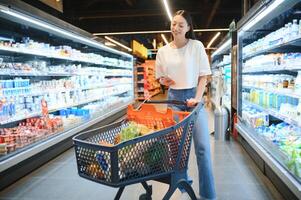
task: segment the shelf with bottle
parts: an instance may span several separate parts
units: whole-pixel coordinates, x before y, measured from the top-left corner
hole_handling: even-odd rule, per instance
[[[144,100],[145,93],[146,93],[151,96],[155,95],[159,93],[160,93],[160,86],[159,82],[155,79],[155,61],[153,60],[146,60],[137,70],[136,74],[138,75],[136,85],[137,83],[137,99],[140,100]]]
[[[261,89],[261,87],[257,87],[253,85],[243,85],[243,89],[256,90],[263,91],[267,93],[271,93],[274,94],[281,95],[294,98],[299,99],[301,99],[301,94],[299,94],[295,93],[292,89],[274,89],[262,87]]]
[[[54,65],[49,62],[42,60],[37,61],[35,60],[31,60],[20,62],[3,62],[3,58],[0,58],[0,76],[54,76],[52,77],[60,76],[64,77],[65,76],[73,76],[77,75],[79,76],[88,75],[92,76],[93,75],[101,75],[110,77],[113,76],[132,76],[133,74],[132,69],[119,69],[113,68],[109,69],[105,67],[100,66],[93,66],[78,64],[67,64],[63,63]]]
[[[289,115],[285,112],[283,112],[283,114],[274,108],[265,108],[265,107],[258,104],[250,101],[248,100],[243,100],[243,104],[247,105],[253,108],[255,108],[261,111],[263,111],[269,115],[270,115],[282,121],[287,123],[288,124],[293,125],[297,127],[301,128],[300,117],[296,118],[293,118],[295,117]],[[296,110],[295,113],[297,112]],[[294,115],[293,113],[292,115]]]
[[[284,184],[289,188],[283,192],[290,195],[285,197],[292,200],[295,196],[297,200],[301,198],[301,181],[300,177],[301,167],[300,159],[301,117],[301,74],[301,24],[300,17],[295,12],[301,8],[301,2],[297,0],[286,1],[276,0],[263,3],[257,3],[253,10],[240,21],[238,25],[238,57],[237,61],[238,67],[238,113],[239,121],[237,126],[242,136],[258,154],[263,161],[264,166],[268,166],[274,172],[268,174],[272,181],[277,177],[281,180],[274,183],[280,187]],[[261,124],[266,118],[268,123]],[[245,119],[248,114],[249,120]]]
[[[297,19],[293,19],[293,21],[286,24],[282,27],[273,32],[272,32],[250,44],[246,45],[243,49],[243,60],[250,59],[250,58],[261,54],[272,53],[284,53],[289,52],[289,51],[294,49],[299,50],[301,46],[301,20],[299,20],[299,25]]]
[[[132,90],[130,85],[126,87],[122,85],[118,91],[110,92],[114,88],[107,88],[111,90],[104,91],[100,90],[94,90],[89,94],[91,95],[83,96],[79,99],[70,99],[65,101],[57,95],[50,94],[52,95],[47,96],[47,102],[49,106],[49,113],[51,113],[64,109],[82,105],[87,104],[107,98],[120,95],[124,93],[133,91]],[[25,109],[17,110],[16,108],[22,106],[16,102],[15,98],[12,100],[8,100],[2,99],[2,108],[0,112],[0,124],[3,125],[23,120],[29,118],[40,116],[42,115],[41,105],[39,101],[43,99],[46,95],[33,98],[34,104],[26,101],[24,106],[29,108]],[[57,97],[59,98],[55,101],[48,100],[49,99]],[[101,95],[98,95],[99,91]],[[105,93],[109,92],[111,93]]]
[[[4,41],[0,39],[0,52],[3,56],[4,54],[8,55],[12,55],[9,53],[19,54],[23,54],[43,58],[61,59],[62,60],[87,63],[115,67],[128,68],[132,67],[130,62],[114,58],[106,57],[93,53],[84,53],[79,50],[73,48],[69,46],[63,45],[65,46],[52,46],[49,44],[35,41],[28,37],[23,37],[22,41],[18,42],[14,42],[13,40],[8,41]]]
[[[272,156],[279,160],[282,165],[287,167],[292,174],[294,174],[301,182],[300,168],[297,166],[299,161],[295,158],[299,157],[297,152],[301,144],[301,128],[292,124],[285,122],[279,122],[269,117],[269,113],[255,106],[251,105],[245,105],[243,109],[242,118],[246,123],[248,131],[262,144],[271,152],[272,152]]]
[[[12,0],[8,1],[1,1],[0,30],[0,148],[0,173],[5,175],[5,180],[0,180],[0,190],[59,154],[73,145],[69,142],[71,138],[82,131],[90,129],[97,125],[113,122],[125,112],[127,106],[134,101],[134,89],[133,56],[127,53],[106,46],[96,40],[93,35],[45,13],[21,1]],[[15,168],[22,168],[21,171],[16,172]]]
[[[19,153],[34,145],[38,142],[49,139],[49,137],[57,135],[62,134],[67,131],[77,128],[80,124],[84,123],[88,123],[98,117],[102,115],[115,109],[117,105],[129,102],[130,99],[126,97],[114,97],[112,96],[86,105],[81,107],[61,108],[58,113],[35,116],[28,118],[24,121],[20,122],[17,126],[10,128],[0,128],[0,162]]]
[[[301,70],[301,53],[297,52],[291,52],[287,53],[268,53],[270,54],[256,56],[247,60],[243,63],[243,73],[262,72],[271,72],[292,71],[296,71]]]

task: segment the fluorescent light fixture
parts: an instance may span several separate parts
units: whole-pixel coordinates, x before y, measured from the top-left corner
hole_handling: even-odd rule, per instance
[[[229,28],[216,28],[214,29],[194,29],[194,32],[209,32],[224,31],[229,31]]]
[[[140,34],[152,34],[165,33],[169,33],[172,31],[168,30],[163,30],[159,31],[141,31],[125,32],[117,32],[101,33],[93,33],[93,35],[98,36],[116,35],[123,35]],[[229,31],[229,29],[227,28],[220,28],[216,29],[194,29],[194,32],[207,32],[224,31]]]
[[[212,57],[213,57],[225,49],[225,48],[230,47],[231,43],[231,39],[229,39],[219,47],[216,49],[217,50],[213,52],[211,56]]]
[[[107,36],[105,36],[105,40],[106,39],[115,44],[123,48],[129,50],[127,51],[132,51],[132,49],[128,47],[113,39]]]
[[[221,33],[222,32],[219,32],[216,34],[215,35],[208,44],[207,47],[207,48],[211,48],[210,47],[213,43],[219,36]]]
[[[0,10],[1,12],[17,18],[30,23],[34,25],[36,25],[42,28],[53,31],[57,33],[68,37],[74,39],[87,43],[91,45],[99,47],[106,50],[120,54],[125,54],[123,55],[131,56],[131,55],[105,46],[105,45],[99,43],[90,39],[85,38],[59,28],[50,24],[48,24],[42,21],[25,15],[7,8],[0,7]]]
[[[276,8],[283,2],[285,1],[283,0],[275,0],[275,1],[260,13],[253,19],[248,23],[244,26],[243,26],[242,30],[245,31],[249,30],[252,27],[261,20],[269,13],[271,12]]]
[[[170,11],[170,8],[169,8],[167,0],[163,0],[164,6],[168,16],[169,20],[172,21],[172,15]]]
[[[105,45],[108,46],[116,46],[114,43],[110,42],[105,42]]]
[[[168,44],[168,40],[166,38],[164,34],[161,34],[161,36],[166,45]]]
[[[4,41],[8,41],[13,42],[15,40],[11,38],[1,37],[0,35],[0,40]]]

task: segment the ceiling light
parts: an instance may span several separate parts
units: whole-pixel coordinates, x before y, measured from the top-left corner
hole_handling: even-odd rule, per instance
[[[119,46],[128,50],[128,51],[132,51],[132,49],[128,47],[113,39],[107,36],[105,36],[105,40],[106,39],[115,44]]]
[[[164,6],[167,13],[168,17],[171,22],[172,18],[172,17],[169,6],[168,5],[167,0],[163,0]]]
[[[111,42],[105,42],[105,45],[108,46],[115,46],[117,45]]]
[[[115,35],[123,35],[140,34],[152,34],[165,33],[169,33],[172,31],[168,30],[163,30],[159,31],[141,31],[125,32],[117,32],[101,33],[93,33],[93,35],[98,36]],[[224,31],[229,31],[229,28],[219,28],[217,29],[194,29],[194,32],[207,32]]]
[[[242,30],[245,31],[249,30],[252,27],[262,19],[269,13],[277,7],[283,2],[285,1],[283,0],[275,0],[275,1],[260,13],[253,19],[248,23],[244,26],[243,26]]]
[[[226,48],[230,48],[231,43],[231,39],[228,39],[228,40],[219,47],[218,47],[216,51],[214,51],[211,57],[213,57],[222,51]]]
[[[77,35],[55,26],[49,24],[39,20],[25,15],[18,12],[12,10],[8,8],[4,7],[1,6],[0,9],[1,12],[17,18],[27,22],[33,25],[35,25],[41,28],[45,29],[49,31],[49,30],[64,36],[67,36],[67,38],[75,39],[79,41],[83,42],[99,48],[108,50],[108,51],[120,54],[124,54],[128,56],[132,56],[131,55],[108,47],[100,43],[84,37]]]
[[[213,43],[218,37],[221,33],[219,32],[216,34],[215,35],[208,44],[207,47],[207,48],[211,48],[210,47]]]
[[[166,38],[164,34],[161,34],[161,36],[166,45],[168,44],[168,40]]]

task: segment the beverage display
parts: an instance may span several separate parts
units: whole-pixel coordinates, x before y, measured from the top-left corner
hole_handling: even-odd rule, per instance
[[[62,45],[56,46],[49,43],[42,42],[38,42],[29,37],[22,37],[21,41],[13,40],[6,41],[0,38],[0,150],[0,159],[5,159],[6,155],[17,152],[30,145],[32,146],[37,142],[42,140],[46,141],[48,137],[60,134],[79,126],[93,119],[103,115],[117,107],[129,103],[133,98],[133,65],[131,60],[115,56],[111,57],[107,54],[103,55],[91,52],[87,53],[67,45]],[[14,59],[15,55],[25,56],[23,60]]]
[[[241,78],[239,82],[241,88],[239,102],[240,100],[239,116],[241,117],[243,126],[248,127],[248,134],[252,137],[268,152],[269,156],[278,161],[297,181],[301,183],[301,156],[300,152],[301,138],[301,49],[299,44],[301,40],[300,24],[301,20],[291,15],[288,19],[274,17],[278,25],[263,20],[255,26],[247,31],[244,30],[238,33],[240,36],[239,41],[242,46],[238,60],[239,64]],[[276,30],[271,32],[268,31],[264,32],[262,28],[268,30]],[[301,4],[297,4],[300,8]]]

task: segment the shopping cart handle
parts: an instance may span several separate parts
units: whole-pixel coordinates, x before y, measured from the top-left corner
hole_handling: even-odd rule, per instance
[[[172,100],[149,100],[144,103],[159,104],[167,104],[182,105],[187,105],[187,102],[186,101]]]

